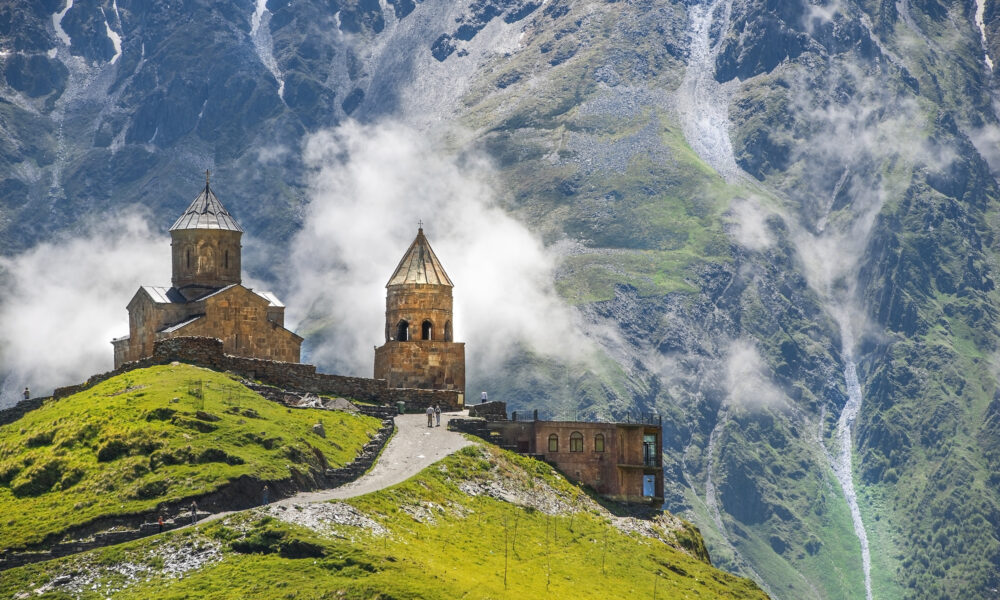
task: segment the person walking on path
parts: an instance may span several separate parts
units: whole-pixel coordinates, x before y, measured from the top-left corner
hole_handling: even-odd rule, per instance
[[[161,514],[158,518],[158,532],[162,534],[164,527],[164,520],[162,515]]]
[[[269,487],[265,484],[262,490],[262,505],[267,505],[269,502]]]
[[[433,427],[434,409],[432,406],[428,406],[426,410],[427,420],[427,427]]]
[[[28,387],[26,386],[23,393],[23,399],[25,400],[29,400],[30,398],[30,392]]]
[[[434,409],[436,420],[436,426],[440,427],[441,415],[441,409],[439,405],[435,407],[435,411]]]
[[[195,501],[192,501],[190,508],[191,518],[191,522],[192,524],[196,522],[197,516],[197,505]]]
[[[481,394],[481,403],[485,403],[488,402],[488,395],[486,391],[482,391]]]

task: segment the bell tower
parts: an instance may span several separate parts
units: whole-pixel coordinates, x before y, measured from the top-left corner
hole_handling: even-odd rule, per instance
[[[244,231],[218,199],[210,187],[209,173],[207,170],[205,189],[196,198],[170,229],[172,258],[172,284],[189,301],[229,285],[241,283],[241,237]]]
[[[374,378],[387,380],[392,387],[456,390],[464,394],[465,380],[464,344],[453,341],[453,285],[420,227],[416,237],[404,255],[387,284],[385,332],[385,344],[375,350]]]

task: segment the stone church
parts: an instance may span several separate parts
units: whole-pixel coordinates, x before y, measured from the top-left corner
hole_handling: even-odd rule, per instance
[[[170,229],[172,261],[172,287],[141,286],[127,306],[129,317],[129,335],[112,341],[115,367],[152,355],[154,342],[172,337],[193,336],[213,337],[222,340],[224,352],[229,355],[299,363],[302,338],[284,327],[284,305],[270,292],[253,290],[241,285],[241,245],[242,229],[211,190],[207,172],[205,187]]]
[[[391,388],[417,388],[458,391],[464,398],[465,380],[465,344],[453,341],[453,285],[427,240],[421,227],[387,284],[385,335],[385,344],[375,349],[374,378],[387,380]]]

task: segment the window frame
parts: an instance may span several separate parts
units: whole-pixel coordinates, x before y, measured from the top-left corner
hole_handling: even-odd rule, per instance
[[[582,433],[578,431],[573,431],[570,436],[570,452],[583,452],[584,446],[584,437]]]
[[[555,433],[551,433],[548,438],[548,452],[559,452],[559,436]],[[553,450],[553,445],[555,447]]]
[[[606,444],[605,435],[599,433],[595,435],[594,442],[594,452],[603,453],[606,451]]]

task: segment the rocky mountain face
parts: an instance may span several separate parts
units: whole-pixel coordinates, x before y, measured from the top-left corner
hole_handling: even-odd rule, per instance
[[[138,203],[165,224],[191,199],[191,174],[209,167],[228,183],[227,204],[257,238],[281,249],[300,225],[308,178],[300,150],[304,136],[351,118],[371,123],[394,119],[431,132],[444,123],[462,126],[454,151],[487,153],[496,167],[503,208],[536,232],[559,258],[556,287],[580,315],[580,328],[602,349],[602,359],[585,367],[525,351],[469,388],[487,387],[519,409],[545,407],[553,415],[622,418],[632,410],[663,413],[669,508],[699,525],[717,565],[754,578],[775,598],[900,598],[993,597],[1000,588],[1000,410],[997,313],[1000,137],[992,56],[1000,55],[1000,5],[990,0],[704,0],[544,0],[386,0],[218,1],[49,0],[0,6],[0,250],[10,255],[76,226],[80,217]]]

